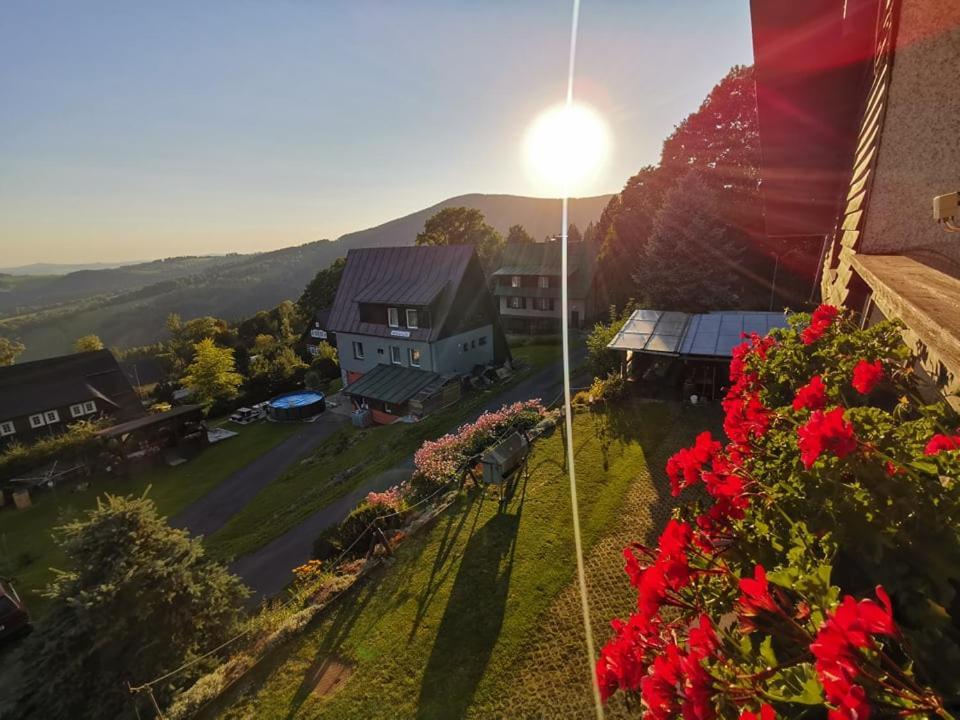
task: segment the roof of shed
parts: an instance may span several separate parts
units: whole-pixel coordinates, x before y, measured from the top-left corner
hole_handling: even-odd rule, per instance
[[[195,415],[197,420],[202,420],[202,408],[198,405],[186,405],[176,407],[161,413],[149,414],[105,429],[97,433],[98,437],[112,438],[145,428],[163,424],[170,420],[186,415]]]
[[[642,309],[634,312],[607,347],[613,349],[678,356],[714,357],[721,358],[731,357],[733,348],[741,343],[743,334],[757,333],[762,336],[779,327],[788,327],[784,313],[768,312],[725,311],[698,314]]]
[[[438,374],[420,369],[395,365],[379,364],[356,381],[344,388],[342,392],[348,395],[381,401],[390,404],[400,405],[409,400],[430,384],[440,379]]]
[[[0,367],[0,420],[8,420],[95,399],[108,403],[117,409],[118,417],[135,417],[143,412],[141,404],[130,383],[110,351],[103,349]]]
[[[453,245],[449,246],[411,246],[353,249],[349,251],[327,329],[339,333],[355,333],[388,337],[390,329],[384,324],[365,323],[360,320],[359,303],[367,303],[431,306],[431,328],[410,329],[410,340],[432,341],[437,338],[451,309],[456,292],[475,253],[472,245]]]

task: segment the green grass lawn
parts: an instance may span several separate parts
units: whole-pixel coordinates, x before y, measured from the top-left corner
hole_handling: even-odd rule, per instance
[[[220,529],[204,541],[208,550],[216,558],[227,560],[253,551],[292,528],[309,516],[346,494],[368,479],[396,465],[412,455],[425,440],[432,440],[454,429],[467,417],[499,394],[544,367],[559,360],[559,346],[547,346],[554,354],[537,345],[523,347],[530,367],[507,382],[483,391],[471,393],[455,404],[431,415],[416,424],[397,423],[387,426],[377,426],[361,431],[346,426],[326,440],[305,460],[268,485],[242,510]],[[345,480],[336,483],[334,478],[348,469],[356,470]]]
[[[241,697],[226,698],[206,716],[232,718],[450,718],[490,716],[505,687],[516,681],[513,673],[531,638],[543,631],[537,623],[560,591],[574,579],[575,564],[568,482],[560,432],[537,442],[530,460],[528,477],[521,483],[505,512],[499,512],[495,491],[466,493],[427,533],[415,536],[400,546],[393,562],[334,606],[326,616],[307,629],[303,637],[259,665]],[[582,528],[588,550],[614,522],[628,488],[645,467],[646,457],[667,431],[668,408],[648,402],[610,411],[578,414],[573,425]],[[332,660],[350,665],[353,673],[339,691],[319,699],[312,690]]]
[[[0,572],[10,574],[34,615],[42,613],[45,600],[38,594],[52,577],[51,567],[64,567],[65,558],[53,539],[51,532],[53,528],[95,506],[96,498],[104,493],[140,495],[150,486],[149,494],[163,515],[173,515],[203,495],[231,474],[295,432],[299,426],[273,423],[257,423],[246,427],[230,426],[241,435],[213,446],[186,464],[175,467],[156,467],[136,474],[129,479],[106,476],[92,478],[88,490],[75,491],[68,486],[34,496],[34,505],[25,510],[6,509],[0,513]]]

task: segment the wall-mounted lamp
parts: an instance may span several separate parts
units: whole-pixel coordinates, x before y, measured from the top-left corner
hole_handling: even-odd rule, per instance
[[[935,220],[939,223],[943,225],[948,232],[960,232],[960,192],[954,192],[943,195],[934,197],[933,202],[933,215]]]

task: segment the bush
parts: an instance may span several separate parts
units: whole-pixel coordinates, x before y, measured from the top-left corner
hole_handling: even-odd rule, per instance
[[[731,388],[724,402],[726,446],[706,432],[667,461],[674,496],[695,485],[712,500],[704,507],[697,498],[684,503],[653,548],[637,544],[625,549],[626,571],[637,592],[637,609],[626,621],[613,621],[614,637],[602,650],[596,675],[604,698],[619,690],[641,703],[651,716],[730,717],[749,717],[763,705],[764,715],[831,717],[949,717],[941,698],[960,691],[960,608],[956,600],[960,579],[960,419],[946,403],[924,405],[914,384],[914,363],[895,323],[883,322],[862,331],[832,307],[822,305],[814,314],[791,317],[791,327],[766,338],[754,337],[735,351],[731,366]]]
[[[604,378],[595,378],[589,388],[578,392],[572,399],[573,405],[590,405],[603,401],[612,401],[618,399],[624,395],[626,390],[626,383],[622,376],[617,373]]]
[[[109,424],[105,419],[94,421],[78,421],[70,424],[65,432],[42,438],[29,445],[11,444],[0,456],[0,478],[10,478],[19,473],[28,472],[58,459],[63,464],[81,462],[96,452],[100,444],[95,434]]]
[[[366,533],[375,519],[393,512],[379,504],[375,505],[364,500],[339,525],[326,528],[314,542],[313,557],[320,560],[327,560],[338,557],[346,551],[348,558],[362,556],[369,550],[372,534]],[[379,522],[384,531],[398,528],[402,522],[402,515],[394,515]]]
[[[594,376],[602,378],[619,372],[622,359],[622,354],[618,351],[609,349],[607,345],[612,341],[636,308],[635,303],[631,300],[622,312],[618,312],[614,305],[609,308],[609,323],[597,323],[587,338],[586,343],[588,352],[586,366]]]

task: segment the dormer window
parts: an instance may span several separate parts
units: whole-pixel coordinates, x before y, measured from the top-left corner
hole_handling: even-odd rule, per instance
[[[7,421],[0,423],[0,437],[11,435],[16,433],[15,428],[13,421]]]
[[[407,328],[412,329],[416,329],[419,327],[418,312],[416,309],[406,309],[406,324]]]
[[[517,275],[513,275],[511,278],[511,287],[516,288],[521,287],[521,276]]]
[[[399,326],[399,312],[398,308],[394,307],[388,307],[388,325],[395,328]],[[408,318],[409,316],[409,310],[408,312]]]

